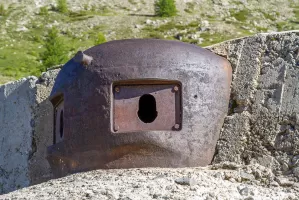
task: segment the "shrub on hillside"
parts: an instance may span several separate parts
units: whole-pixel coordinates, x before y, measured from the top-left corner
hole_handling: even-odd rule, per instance
[[[157,16],[164,17],[168,17],[175,16],[177,13],[176,5],[175,4],[175,0],[156,0],[155,3],[155,13]]]
[[[41,7],[40,8],[39,15],[41,15],[48,16],[49,12],[48,13],[48,8],[45,6]]]
[[[100,34],[99,32],[95,41],[95,45],[98,45],[106,42],[106,39],[104,34],[100,32]]]
[[[54,28],[50,29],[46,37],[45,43],[44,45],[46,50],[41,54],[41,58],[45,67],[43,70],[46,70],[46,68],[52,67],[56,65],[62,64],[66,62],[68,58],[67,59],[66,51],[66,47],[61,37],[60,38],[58,32],[57,28],[53,27]]]
[[[67,1],[65,0],[57,0],[57,11],[64,14],[68,13],[68,8]]]
[[[3,4],[0,4],[0,16],[4,16],[6,12]]]

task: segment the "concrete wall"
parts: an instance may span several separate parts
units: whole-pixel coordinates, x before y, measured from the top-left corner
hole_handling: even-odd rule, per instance
[[[272,169],[275,174],[294,174],[299,178],[299,32],[284,32],[286,33],[263,34],[225,42],[208,48],[216,53],[225,57],[231,62],[233,69],[233,79],[231,97],[230,110],[225,120],[217,146],[217,150],[213,163],[219,163],[229,161],[241,164],[249,164],[258,163]],[[40,79],[31,77],[7,84],[0,87],[0,192],[8,192],[18,188],[42,182],[51,178],[51,171],[46,160],[46,147],[52,144],[53,114],[53,108],[47,98],[52,88],[58,69],[44,73]]]
[[[43,74],[41,78],[31,77],[26,78],[0,86],[0,173],[0,194],[15,190],[29,185],[38,183],[51,178],[51,174],[50,167],[46,159],[46,147],[52,144],[52,128],[53,124],[52,119],[53,115],[52,106],[47,99],[51,90],[58,70],[49,72]]]
[[[242,164],[247,164],[258,163],[270,168],[278,174],[280,173],[289,174],[293,172],[299,177],[299,66],[299,32],[294,31],[276,34],[262,34],[247,38],[230,41],[210,47],[211,50],[225,57],[231,62],[233,69],[233,81],[232,86],[230,112],[225,120],[219,141],[217,147],[218,152],[215,157],[214,163],[218,163],[224,161],[230,161]]]
[[[31,184],[37,184],[50,179],[52,176],[50,166],[46,159],[47,151],[47,147],[53,144],[53,108],[51,102],[47,99],[51,91],[54,84],[54,81],[59,71],[60,70],[53,70],[47,72],[42,75],[36,83],[36,98],[37,104],[34,110],[34,136],[35,142],[33,147],[34,151],[29,161],[29,175]]]
[[[34,124],[34,107],[36,103],[35,97],[36,89],[35,83],[37,78],[33,77],[29,77],[0,87],[0,161],[0,192],[5,192],[14,190],[18,188],[26,186],[30,184],[30,180],[28,179],[29,173],[28,161],[33,153],[32,142],[33,144]]]

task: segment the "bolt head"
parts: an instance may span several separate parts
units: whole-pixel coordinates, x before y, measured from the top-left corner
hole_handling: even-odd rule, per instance
[[[179,88],[180,87],[176,86],[173,88],[175,92],[179,91]]]
[[[175,124],[174,127],[175,129],[179,129],[180,128],[180,124]]]
[[[115,87],[115,92],[120,92],[120,88],[119,87]]]

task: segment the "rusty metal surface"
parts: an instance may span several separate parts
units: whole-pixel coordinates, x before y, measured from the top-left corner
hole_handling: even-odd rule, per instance
[[[138,85],[114,85],[113,92],[113,102],[112,106],[113,114],[112,130],[117,133],[144,131],[156,131],[160,130],[177,131],[181,130],[181,92],[179,84],[165,85],[160,85],[144,84]],[[145,95],[152,95],[155,104],[152,109],[150,103],[140,106],[140,99]],[[149,118],[153,118],[147,124],[139,115],[149,115]]]
[[[228,61],[223,58],[197,46],[174,41],[168,41],[147,39],[143,40],[124,40],[105,43],[87,50],[83,53],[92,58],[90,63],[76,62],[73,58],[64,66],[58,75],[50,97],[55,103],[58,95],[63,94],[64,103],[63,138],[59,143],[51,145],[48,149],[48,159],[56,176],[60,176],[69,173],[100,168],[162,167],[184,167],[205,166],[211,162],[222,125],[228,109],[231,78],[232,74]],[[148,93],[155,95],[156,107],[160,104],[156,102],[165,100],[162,107],[156,108],[158,112],[155,126],[151,127],[151,123],[145,124],[133,124],[130,119],[134,118],[132,113],[139,114],[133,105],[130,117],[125,115],[130,106],[121,108],[120,101],[121,95],[128,95],[132,98],[124,101],[127,103],[133,102],[136,106],[138,99],[134,99],[134,92],[130,88],[139,86],[146,89]],[[181,117],[175,117],[175,123],[179,123],[179,130],[174,130],[169,127],[175,126],[173,115],[178,115],[177,109],[173,108],[173,94],[169,87],[174,87],[170,80],[180,81],[179,91],[181,96]],[[116,85],[120,85],[119,91],[124,90],[129,92],[116,95],[116,103],[113,99],[114,90]],[[142,85],[143,81],[149,79],[154,87],[149,89]],[[113,101],[118,109],[123,109],[114,115],[113,108]],[[115,132],[114,127],[115,122],[120,125],[119,132]],[[150,90],[156,87],[157,94]]]

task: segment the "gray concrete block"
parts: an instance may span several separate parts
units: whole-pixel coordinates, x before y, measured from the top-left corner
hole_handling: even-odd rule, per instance
[[[27,77],[29,78],[24,78],[18,81],[9,83],[0,87],[0,123],[1,121],[0,130],[0,193],[11,191],[28,185],[30,184],[28,162],[32,155],[33,132],[34,112],[36,87],[35,84],[37,78],[33,77]]]
[[[0,169],[0,193],[6,193],[24,187],[42,182],[51,178],[51,172],[50,167],[46,159],[46,149],[53,141],[52,135],[53,123],[53,109],[51,104],[47,99],[53,86],[58,70],[54,70],[43,74],[42,78],[30,77],[21,79],[15,82],[11,82],[4,85],[0,86]]]
[[[282,171],[286,172],[292,170],[292,160],[294,156],[298,155],[299,140],[297,139],[299,135],[298,122],[299,92],[299,32],[285,32],[283,33],[261,34],[251,37],[230,41],[217,45],[209,47],[209,49],[226,57],[231,62],[233,69],[233,79],[231,97],[231,107],[229,115],[225,120],[224,124],[217,148],[217,155],[215,155],[214,163],[225,161],[233,161],[241,164],[256,163],[263,164],[277,172]]]

